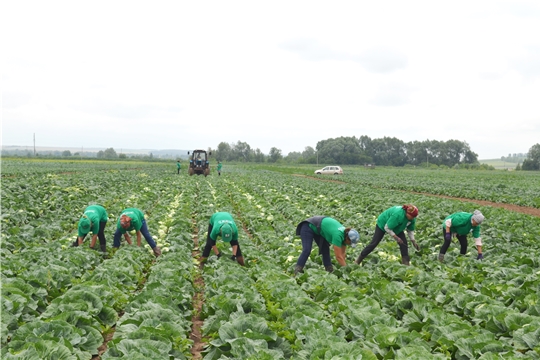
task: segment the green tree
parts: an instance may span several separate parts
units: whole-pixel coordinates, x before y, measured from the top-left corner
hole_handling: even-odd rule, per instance
[[[522,166],[522,170],[540,170],[540,143],[534,145],[530,148],[528,153],[527,155],[527,159],[524,160]]]
[[[69,150],[65,150],[62,152],[62,156],[65,157],[71,157],[72,155],[71,151]]]
[[[111,147],[112,148],[108,148],[104,151],[103,152],[103,158],[108,159],[113,159],[118,158],[118,156],[115,150]]]
[[[275,163],[283,158],[281,151],[281,150],[275,147],[272,147],[270,150],[269,157],[268,161],[274,163]]]
[[[304,163],[306,162],[303,157],[301,152],[289,152],[284,158],[285,161],[291,163]]]
[[[333,138],[317,142],[317,147],[316,145],[319,161],[319,163],[348,164],[358,164],[362,162],[362,158],[365,157],[365,152],[360,147],[359,141],[354,137],[341,137],[333,139]]]
[[[416,141],[407,143],[406,146],[407,163],[413,165],[420,165],[428,162],[429,153],[428,152],[428,144],[424,141]]]
[[[215,155],[216,160],[221,161],[228,161],[232,160],[231,155],[232,155],[231,151],[231,147],[228,143],[224,142],[220,142],[218,145],[217,150],[212,151]]]
[[[301,155],[302,159],[303,160],[297,159],[301,161],[305,163],[314,164],[317,162],[317,151],[312,147],[307,145]]]
[[[251,149],[250,145],[245,142],[238,141],[237,143],[233,145],[232,149],[232,153],[234,157],[234,160],[239,161],[247,162],[251,161],[252,155],[253,155],[253,151]]]
[[[266,159],[266,157],[258,147],[254,152],[253,157],[254,161],[260,163],[264,163]]]
[[[361,150],[362,150],[369,156],[371,156],[371,145],[372,139],[368,136],[364,135],[359,137],[359,145]]]
[[[460,163],[461,161],[462,154],[464,154],[464,145],[462,142],[455,140],[448,140],[445,145],[446,145],[446,158],[447,166],[453,166]]]
[[[404,166],[407,160],[406,151],[406,147],[404,142],[394,137],[385,137],[382,139],[375,139],[372,141],[372,145],[374,152],[373,158],[376,164],[380,165],[391,166]]]
[[[478,162],[478,154],[474,153],[472,150],[468,149],[469,150],[465,150],[465,155],[464,153],[463,161],[464,163],[473,164],[477,164]]]

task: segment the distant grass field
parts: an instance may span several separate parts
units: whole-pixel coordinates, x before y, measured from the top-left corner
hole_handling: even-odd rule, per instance
[[[513,162],[503,161],[499,159],[487,159],[485,160],[479,160],[480,164],[484,164],[492,166],[496,169],[501,170],[515,170],[515,169],[518,164]]]

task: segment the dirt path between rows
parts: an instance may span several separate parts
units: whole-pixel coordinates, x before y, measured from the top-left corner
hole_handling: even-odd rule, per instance
[[[540,217],[540,209],[529,207],[522,206],[511,204],[499,203],[488,201],[457,197],[453,197],[449,196],[419,192],[408,192],[410,191],[391,189],[394,191],[398,191],[407,192],[415,194],[435,197],[474,203],[484,206],[490,206],[499,208],[503,208],[507,210],[521,213],[533,216]],[[325,179],[321,179],[316,177],[299,174],[293,174],[293,176],[303,177],[308,178],[315,180],[329,182],[344,184],[349,184],[342,181],[337,180]],[[383,188],[377,188],[380,189],[385,189]]]

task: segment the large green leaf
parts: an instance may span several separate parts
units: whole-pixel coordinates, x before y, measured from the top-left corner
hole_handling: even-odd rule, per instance
[[[46,340],[38,340],[37,342],[29,344],[29,346],[22,350],[13,353],[10,351],[3,355],[3,359],[8,360],[34,360],[38,359],[43,360],[79,360],[78,358],[69,348],[62,344],[54,341]]]
[[[531,323],[522,327],[519,329],[515,330],[513,334],[514,346],[519,350],[536,349],[540,347],[540,320],[536,320]]]
[[[109,348],[101,357],[103,360],[120,358],[131,359],[169,359],[169,352],[171,351],[172,347],[171,343],[166,341],[159,341],[148,339],[123,339]]]
[[[269,328],[264,318],[259,317],[254,314],[242,314],[234,318],[229,322],[222,325],[218,332],[221,339],[225,341],[230,342],[240,338],[246,338],[255,340],[274,341],[277,339],[277,334]]]
[[[97,348],[103,344],[103,338],[100,332],[94,328],[86,326],[82,326],[78,328],[62,320],[55,320],[47,322],[39,320],[24,325],[19,328],[14,335],[9,345],[10,349],[19,350],[28,347],[29,344],[43,340],[51,340],[63,344],[67,341],[73,346],[83,351],[87,351],[91,354],[97,354]]]
[[[517,313],[510,313],[512,314],[508,314],[505,318],[505,322],[508,327],[511,331],[514,331],[519,329],[525,326],[529,325],[536,320],[537,322],[539,319],[533,316],[525,314]]]

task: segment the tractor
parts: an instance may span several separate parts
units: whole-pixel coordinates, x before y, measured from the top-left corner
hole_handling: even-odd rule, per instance
[[[211,154],[211,152],[207,152],[203,150],[198,149],[191,152],[191,157],[190,159],[188,173],[190,176],[195,174],[199,175],[203,174],[206,177],[210,172],[210,167],[209,163],[208,158]],[[188,150],[188,156],[190,153]]]

